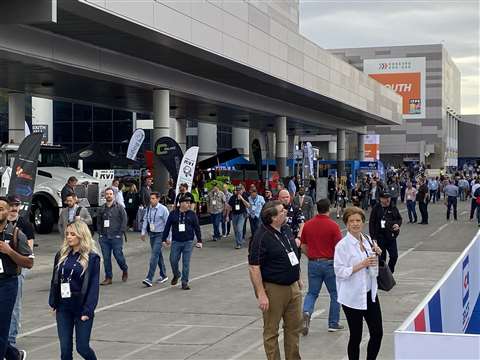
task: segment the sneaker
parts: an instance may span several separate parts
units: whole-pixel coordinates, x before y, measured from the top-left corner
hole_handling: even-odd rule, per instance
[[[173,286],[177,285],[179,278],[178,276],[174,276],[171,281],[171,285]]]
[[[307,336],[309,331],[310,322],[311,318],[311,316],[308,312],[304,312],[303,315],[303,325],[302,334],[303,336]]]
[[[153,285],[151,280],[147,279],[146,279],[141,282],[147,287],[152,287]]]
[[[182,284],[182,290],[191,290],[191,289],[188,284]]]
[[[225,238],[227,237],[227,236],[226,234],[221,237]]]
[[[157,281],[157,283],[161,284],[162,283],[166,283],[164,282],[168,281],[168,276],[164,276],[166,277],[159,277]]]
[[[235,248],[236,249],[241,249],[241,246],[240,245],[236,245]]]
[[[329,326],[328,331],[329,332],[336,332],[340,330],[343,330],[344,328],[345,327],[339,324],[337,324],[333,326]]]
[[[24,350],[19,350],[19,356],[20,354],[19,360],[26,360],[27,358],[27,352]]]

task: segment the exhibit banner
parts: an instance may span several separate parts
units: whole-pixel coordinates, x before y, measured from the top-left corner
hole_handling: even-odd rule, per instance
[[[380,135],[368,134],[370,135],[363,135],[364,137],[364,161],[376,161],[380,159]]]
[[[176,184],[176,194],[180,193],[179,192],[179,188],[180,184],[186,183],[188,186],[188,191],[191,191],[192,189],[193,180],[195,171],[198,154],[199,148],[198,146],[193,146],[188,149],[182,159],[178,176]]]
[[[370,59],[364,59],[364,72],[371,77],[397,93],[403,98],[402,112],[405,119],[420,119],[425,118],[426,114],[425,106],[426,106],[426,57],[412,57],[410,58]]]

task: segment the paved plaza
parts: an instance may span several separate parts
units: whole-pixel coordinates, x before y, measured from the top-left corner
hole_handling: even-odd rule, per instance
[[[114,262],[114,285],[101,289],[100,300],[95,319],[91,345],[101,359],[264,359],[261,314],[257,307],[248,275],[247,249],[234,250],[232,237],[216,242],[205,241],[204,249],[194,249],[191,267],[191,291],[183,291],[166,283],[146,289],[141,283],[145,276],[150,252],[148,242],[142,242],[137,233],[129,233],[125,250],[130,276],[127,283],[121,283],[121,274]],[[459,222],[445,222],[445,207],[443,203],[429,205],[430,225],[407,224],[406,208],[400,207],[404,221],[399,240],[400,257],[396,273],[397,286],[390,293],[380,292],[379,296],[382,309],[385,334],[379,359],[394,359],[394,332],[427,294],[473,237],[478,228],[475,222],[469,222],[467,202],[459,202]],[[19,347],[28,350],[29,359],[59,359],[59,349],[55,320],[48,308],[48,294],[54,254],[61,242],[58,233],[38,237],[36,265],[25,283],[22,334],[19,338]],[[346,359],[348,330],[335,333],[327,333],[327,322],[329,298],[325,288],[321,290],[308,337],[301,337],[301,354],[303,359]],[[302,260],[302,279],[307,286],[305,256]],[[361,353],[365,354],[368,332],[365,327]],[[206,241],[211,231],[211,226],[202,226]],[[168,262],[169,249],[163,253]],[[341,324],[347,325],[342,312]],[[172,275],[167,261],[168,276]]]

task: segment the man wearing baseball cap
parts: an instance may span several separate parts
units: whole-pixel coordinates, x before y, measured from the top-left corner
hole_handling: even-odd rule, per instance
[[[380,192],[380,202],[375,205],[372,210],[369,222],[369,230],[372,240],[376,240],[382,251],[381,260],[386,261],[386,253],[388,250],[389,257],[388,266],[393,274],[398,257],[397,238],[399,234],[402,223],[402,218],[396,206],[391,203],[391,194],[387,192]]]
[[[181,276],[182,290],[190,290],[189,283],[190,260],[193,250],[194,237],[196,236],[197,240],[196,248],[202,248],[202,243],[201,232],[197,215],[191,208],[192,197],[188,195],[179,196],[179,207],[169,214],[162,236],[162,242],[167,242],[168,246],[171,244],[170,260],[173,276],[171,283],[172,286],[176,286]],[[180,272],[179,267],[180,256],[182,259],[182,272]],[[171,231],[172,235],[171,241],[166,239]]]

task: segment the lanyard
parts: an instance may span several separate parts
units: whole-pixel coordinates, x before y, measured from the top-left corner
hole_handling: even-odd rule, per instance
[[[62,265],[61,278],[61,282],[63,283],[67,282],[70,283],[76,266],[77,266],[78,262],[78,259],[76,260],[71,270],[70,274],[66,280],[65,282],[64,272],[66,263],[68,261],[68,257]]]
[[[283,241],[281,240],[276,231],[273,233],[275,237],[280,243],[284,249],[287,254],[288,254],[291,252],[294,252],[293,248],[290,242],[287,238],[288,245],[289,243],[290,252],[289,252]],[[282,238],[284,238],[286,237],[281,233],[280,234]]]
[[[179,223],[181,224],[185,224],[186,214],[187,213],[179,212]]]
[[[155,208],[155,211],[153,215],[153,219],[150,214],[151,213],[150,210],[151,209],[150,207],[148,211],[149,215],[149,221],[150,225],[152,223],[154,223],[156,217],[157,211],[159,209]]]

